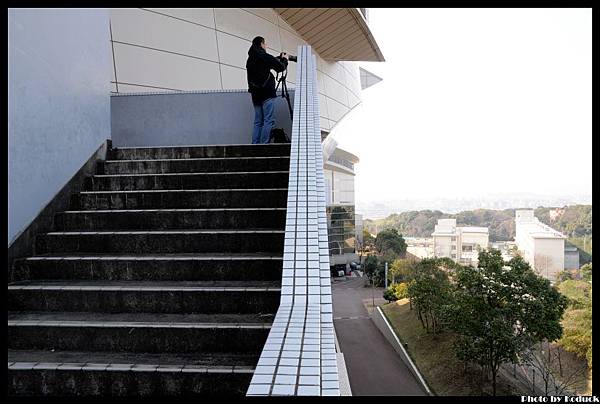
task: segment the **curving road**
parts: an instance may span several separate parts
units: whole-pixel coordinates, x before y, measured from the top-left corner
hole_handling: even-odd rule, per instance
[[[426,395],[426,393],[392,347],[371,320],[367,311],[363,304],[363,299],[371,299],[372,289],[363,287],[365,279],[361,277],[351,277],[345,280],[335,281],[332,285],[333,299],[334,324],[341,351],[344,355],[348,373],[352,394],[357,396],[368,395]],[[382,288],[375,289],[375,298],[381,300]]]

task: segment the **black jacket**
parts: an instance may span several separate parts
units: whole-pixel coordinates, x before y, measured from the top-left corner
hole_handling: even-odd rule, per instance
[[[269,54],[263,49],[259,47],[251,46],[248,52],[249,56],[246,65],[249,90],[250,94],[251,92],[253,104],[260,105],[267,99],[276,97],[275,86],[276,88],[275,78],[270,71],[272,69],[278,72],[283,72],[287,66],[287,59],[279,59]]]

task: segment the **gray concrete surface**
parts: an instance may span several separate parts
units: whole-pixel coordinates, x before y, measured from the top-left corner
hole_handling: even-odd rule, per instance
[[[9,31],[8,56],[9,81],[8,85],[9,205],[8,235],[9,245],[80,168],[105,139],[110,138],[110,111],[109,98],[112,61],[109,38],[109,9],[42,9],[10,8],[8,12]]]
[[[371,311],[371,318],[373,322],[398,354],[402,360],[422,386],[423,390],[427,392],[429,395],[433,395],[426,382],[399,339],[380,307],[377,307]]]
[[[340,281],[335,280],[332,285],[334,320],[334,324],[341,349],[344,355],[349,377],[352,394],[356,396],[367,395],[426,395],[419,383],[389,343],[373,323],[362,301],[371,299],[371,288],[364,288],[364,278],[358,277],[351,277]],[[379,287],[375,292],[375,297],[380,299],[382,291]]]
[[[238,91],[222,91],[136,94],[130,95],[111,95],[111,137],[114,147],[129,147],[195,145],[240,144],[249,144],[251,141],[254,113],[250,94],[244,90]],[[291,122],[287,103],[283,97],[277,97],[275,105],[275,127],[282,127],[291,138]],[[293,108],[294,91],[290,90],[290,100]]]

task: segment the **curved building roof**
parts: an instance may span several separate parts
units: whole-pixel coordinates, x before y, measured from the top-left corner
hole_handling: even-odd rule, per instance
[[[304,38],[309,45],[324,59],[330,61],[385,61],[384,57],[368,26],[366,19],[360,9],[356,8],[275,8],[274,10]]]

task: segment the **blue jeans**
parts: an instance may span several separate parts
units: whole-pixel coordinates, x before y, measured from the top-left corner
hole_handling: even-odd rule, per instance
[[[255,113],[254,124],[252,138],[252,144],[268,143],[270,138],[270,134],[275,122],[274,117],[274,108],[275,98],[271,98],[264,101],[262,105],[254,105]]]

